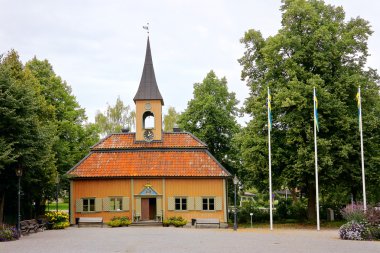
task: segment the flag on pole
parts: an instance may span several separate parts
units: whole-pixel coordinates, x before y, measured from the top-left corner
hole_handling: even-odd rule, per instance
[[[268,90],[268,97],[267,101],[268,111],[268,129],[271,130],[272,130],[272,119],[271,104],[271,99],[272,99],[271,97],[269,87]]]
[[[358,90],[358,91],[356,95],[356,96],[358,111],[359,119],[361,115],[361,101],[360,86]]]
[[[359,85],[358,91],[356,97],[358,109],[359,127],[360,136],[361,152],[361,159],[362,175],[363,195],[363,206],[365,212],[367,210],[366,199],[366,195],[365,176],[364,159],[364,155],[363,136],[362,121],[361,102],[361,92],[360,87]]]
[[[314,118],[316,126],[317,132],[319,132],[319,128],[318,113],[318,100],[316,94],[315,87],[314,90],[314,100],[313,98],[314,102]]]

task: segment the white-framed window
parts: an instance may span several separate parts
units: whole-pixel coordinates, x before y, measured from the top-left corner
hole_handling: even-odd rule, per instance
[[[109,207],[110,211],[118,211],[123,210],[123,198],[121,197],[110,197],[109,200]]]
[[[203,197],[202,200],[202,210],[208,211],[209,210],[215,210],[215,198],[213,197]]]
[[[175,197],[175,210],[187,210],[187,198],[185,197]]]
[[[95,198],[84,198],[83,200],[82,198],[83,208],[83,212],[95,212]]]

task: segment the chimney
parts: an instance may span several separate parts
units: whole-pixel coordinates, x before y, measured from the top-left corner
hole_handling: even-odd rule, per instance
[[[182,132],[182,129],[180,128],[176,125],[173,127],[173,132],[178,133],[178,132]]]
[[[130,131],[131,130],[127,127],[125,128],[124,128],[121,130],[123,134],[124,133],[129,133]]]

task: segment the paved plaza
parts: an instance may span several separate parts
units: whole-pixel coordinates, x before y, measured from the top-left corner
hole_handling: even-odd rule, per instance
[[[241,229],[236,232],[230,229],[209,229],[149,227],[99,228],[92,227],[84,228],[71,227],[64,230],[51,230],[25,236],[18,241],[4,242],[0,243],[0,253],[12,252],[23,253],[48,253],[55,252],[59,253],[104,252],[147,252],[151,253],[164,252],[205,252],[216,253],[233,252],[288,253],[322,252],[345,253],[370,253],[380,252],[380,242],[358,241],[345,241],[338,238],[337,230],[325,230],[319,231],[303,229],[276,229],[272,232],[267,229]]]

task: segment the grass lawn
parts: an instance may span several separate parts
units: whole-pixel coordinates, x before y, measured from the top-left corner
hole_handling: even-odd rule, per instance
[[[66,210],[66,212],[69,208],[69,203],[58,203],[58,210]],[[56,209],[56,204],[54,201],[53,203],[49,203],[49,205],[46,205],[46,209],[44,210],[49,211],[47,210],[51,211],[55,211]]]

